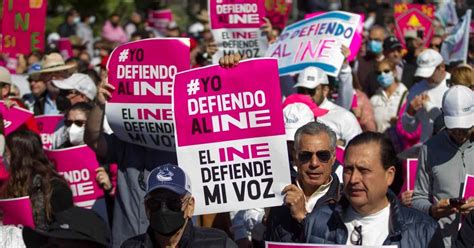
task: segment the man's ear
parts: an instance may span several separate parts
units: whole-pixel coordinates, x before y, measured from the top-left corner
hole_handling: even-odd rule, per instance
[[[396,173],[396,169],[395,166],[390,166],[386,171],[386,178],[387,186],[391,186],[395,178]]]

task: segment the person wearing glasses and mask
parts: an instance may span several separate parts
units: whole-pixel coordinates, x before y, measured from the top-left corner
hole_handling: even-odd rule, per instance
[[[59,111],[64,112],[73,105],[77,103],[82,102],[92,103],[96,96],[97,92],[97,88],[94,82],[87,74],[79,73],[74,73],[69,77],[65,79],[61,80],[52,80],[53,85],[59,89],[59,95],[56,100],[57,107]]]
[[[350,141],[345,151],[343,181],[343,195],[338,203],[323,206],[312,211],[310,215],[306,218],[304,235],[306,243],[325,244],[339,244],[369,246],[394,245],[400,248],[413,247],[428,247],[437,230],[437,223],[427,215],[417,210],[405,207],[399,201],[395,195],[389,188],[395,179],[396,170],[402,169],[392,144],[383,134],[371,132],[364,132]]]
[[[90,113],[92,109],[92,107],[89,103],[81,102],[75,104],[67,110],[64,116],[64,127],[59,129],[54,133],[53,138],[53,144],[52,149],[58,149],[67,148],[84,144],[84,136],[85,124]]]
[[[303,242],[302,237],[306,216],[319,206],[337,202],[340,196],[340,182],[337,176],[333,171],[333,165],[335,161],[336,135],[329,127],[324,124],[316,122],[309,122],[297,130],[294,137],[294,145],[296,157],[295,162],[297,169],[297,174],[292,183],[283,189],[284,199],[284,205],[271,208],[266,223],[265,241],[290,242]]]
[[[233,248],[237,246],[223,231],[211,228],[206,228],[194,226],[191,218],[194,212],[195,200],[191,193],[191,182],[188,175],[178,166],[169,164],[165,164],[157,167],[150,172],[147,181],[147,188],[144,202],[147,217],[150,223],[146,233],[130,238],[121,245],[122,248],[150,248],[169,247],[174,248],[178,247],[183,248],[191,247],[196,248],[201,247],[210,248],[214,247]]]

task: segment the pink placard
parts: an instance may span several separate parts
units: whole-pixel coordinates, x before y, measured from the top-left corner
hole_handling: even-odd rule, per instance
[[[403,166],[403,171],[405,176],[404,178],[404,182],[402,188],[400,192],[410,191],[414,190],[414,188],[416,180],[418,161],[418,159],[408,159],[404,161]]]
[[[291,12],[293,0],[265,0],[266,17],[270,20],[272,26],[278,28],[282,30],[286,25],[288,21],[289,17],[289,13]]]
[[[35,228],[33,217],[33,213],[29,196],[24,197],[5,199],[0,199],[0,208],[3,213],[3,225],[20,225]]]
[[[22,125],[30,118],[33,116],[33,113],[22,108],[14,106],[15,107],[7,108],[2,100],[1,102],[0,100],[0,112],[2,113],[3,117],[5,132],[6,137],[8,135]]]
[[[352,61],[356,58],[362,44],[364,27],[363,29],[363,27],[365,18],[365,14],[359,14],[360,16],[360,22],[356,29],[354,36],[350,45],[349,48],[351,52],[348,58],[348,61]],[[304,18],[307,19],[324,13],[326,12],[316,12],[312,13],[306,14]]]
[[[63,119],[63,115],[42,115],[38,116],[35,116],[36,123],[37,123],[44,149],[51,149],[52,147],[53,139],[53,135],[59,122]]]
[[[336,158],[339,163],[343,165],[344,163],[344,158],[345,148],[341,146],[337,146],[336,149]]]
[[[168,25],[172,20],[173,22],[173,14],[171,10],[169,9],[165,9],[161,10],[153,10],[149,11],[149,21],[148,19],[149,24],[163,34],[165,33]]]
[[[474,197],[474,175],[471,175],[467,174],[466,177],[464,185],[463,194],[462,193],[463,198],[467,200],[468,199],[471,197]]]
[[[435,6],[432,4],[408,4],[403,3],[399,4],[395,4],[394,7],[395,29],[395,34],[397,38],[401,43],[404,48],[406,48],[405,39],[406,36],[413,37],[418,37],[418,32],[423,33],[422,41],[424,46],[428,47],[432,37],[434,34],[434,28],[432,24],[434,20]]]
[[[111,100],[107,103],[106,112],[109,124],[117,137],[124,141],[160,150],[175,151],[174,137],[173,114],[171,104],[174,77],[176,73],[190,68],[190,50],[189,38],[176,38],[160,39],[156,38],[127,43],[116,48],[109,58],[107,66],[108,70],[108,80],[115,88]]]
[[[66,60],[74,55],[73,54],[71,42],[69,39],[70,38],[63,38],[59,39],[57,44],[58,48],[58,49],[65,60]]]
[[[261,17],[265,16],[265,4],[263,0],[209,0],[208,4],[209,8],[210,21],[211,29],[215,29],[226,28],[230,29],[237,28],[259,28],[264,22]]]
[[[100,166],[96,158],[96,154],[87,145],[83,145],[70,148],[54,150],[46,150],[46,155],[54,164],[58,173],[64,176],[70,187],[73,193],[73,200],[76,205],[81,207],[90,208],[93,206],[96,200],[103,197],[104,193],[96,181],[96,174],[95,170]]]
[[[4,0],[3,5],[2,32],[2,53],[19,54],[27,54],[35,50],[43,50],[44,46],[44,35],[46,24],[46,12],[47,0]]]
[[[184,104],[173,104],[174,112],[181,114],[176,116],[177,140],[179,146],[184,146],[267,136],[285,134],[281,104],[281,100],[277,101],[274,99],[281,99],[280,88],[276,87],[279,83],[277,65],[277,59],[251,59],[240,63],[238,67],[231,70],[223,68],[217,65],[191,70],[177,74],[175,80],[175,88],[174,101]],[[232,99],[239,99],[247,102],[235,103],[230,103]]]

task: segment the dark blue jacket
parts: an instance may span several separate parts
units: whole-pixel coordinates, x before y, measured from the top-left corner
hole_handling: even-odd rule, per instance
[[[415,247],[431,247],[430,243],[438,227],[437,223],[429,216],[417,210],[403,206],[393,193],[388,193],[387,196],[390,202],[390,227],[389,234],[383,245],[396,245],[400,248]],[[338,204],[325,205],[313,211],[305,220],[305,242],[309,243],[324,244],[346,244],[348,237],[348,232],[343,220],[343,214],[349,205],[348,199],[343,196]]]

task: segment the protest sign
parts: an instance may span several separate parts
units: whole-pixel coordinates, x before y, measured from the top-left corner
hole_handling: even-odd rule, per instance
[[[352,41],[349,47],[348,47],[351,53],[350,54],[348,58],[348,61],[353,61],[356,57],[362,44],[364,27],[363,28],[365,18],[365,14],[360,14],[360,21],[358,25]],[[308,14],[305,15],[305,19],[308,19],[315,16],[325,13],[326,12],[316,12]]]
[[[64,149],[52,150],[45,150],[48,159],[52,161],[58,173],[62,175],[65,178],[69,185],[73,194],[73,202],[78,206],[90,209],[99,198],[103,198],[104,194],[102,189],[101,189],[96,181],[96,174],[95,170],[99,167],[99,163],[97,162],[95,153],[87,145],[78,146]]]
[[[265,11],[264,0],[208,0],[211,30],[219,51],[212,56],[213,63],[218,63],[219,59],[225,55],[237,53],[248,58],[263,57],[268,47],[268,42],[266,34],[259,29],[264,23]]]
[[[14,106],[10,108],[7,108],[4,103],[4,101],[0,101],[0,112],[3,116],[4,128],[5,132],[5,136],[8,135],[22,125],[30,118],[33,116],[33,113],[22,108]]]
[[[287,243],[269,242],[265,242],[265,248],[344,248],[355,247],[351,245],[335,245],[315,244],[311,244],[291,243]],[[369,248],[397,248],[397,246],[395,245],[380,245],[378,246],[364,246],[362,247]]]
[[[66,60],[71,57],[73,57],[73,54],[71,42],[69,39],[70,38],[60,38],[57,43],[58,49],[65,60]]]
[[[337,146],[336,149],[336,159],[339,163],[343,165],[344,163],[344,158],[345,148],[341,146]]]
[[[116,48],[111,54],[107,65],[109,82],[115,87],[111,100],[107,103],[106,112],[108,122],[117,137],[124,141],[164,151],[175,151],[173,116],[171,104],[173,80],[176,73],[190,68],[190,62],[189,39],[173,39],[148,39],[127,43]]]
[[[177,154],[179,164],[191,177],[192,193],[196,200],[195,215],[274,206],[283,204],[282,189],[290,183],[289,167],[278,74],[276,59],[262,58],[243,61],[236,67],[228,69],[215,65],[178,73],[175,78],[173,108],[175,113],[181,113],[175,117],[177,140]]]
[[[465,179],[464,184],[463,195],[462,193],[463,198],[467,200],[468,199],[471,197],[474,197],[474,175],[471,175],[467,174]]]
[[[44,150],[45,149],[52,149],[53,139],[53,135],[59,122],[63,119],[63,115],[38,115],[40,116],[35,116],[36,123],[37,123],[41,138]]]
[[[440,53],[443,57],[445,63],[448,64],[452,62],[457,62],[461,61],[466,63],[468,55],[469,42],[470,30],[471,16],[472,10],[468,9],[462,19],[462,22],[458,22],[457,24],[450,34],[443,41]]]
[[[415,183],[416,179],[418,162],[418,159],[407,159],[403,165],[405,174],[405,181],[401,192],[403,192],[409,190],[414,190]]]
[[[36,50],[43,50],[44,46],[44,35],[46,24],[46,12],[47,0],[4,0],[3,3],[2,28],[2,53],[9,53],[14,55],[19,54],[26,54]]]
[[[406,48],[405,37],[420,38],[424,42],[422,42],[425,47],[429,47],[431,39],[434,34],[434,28],[432,24],[434,20],[435,7],[431,4],[409,4],[402,3],[394,5],[395,31],[396,38],[400,41],[403,47]]]
[[[149,11],[149,16],[148,21],[149,25],[159,31],[160,33],[164,35],[170,22],[173,21],[173,14],[171,10],[169,9],[165,9],[161,10],[153,10]]]
[[[273,43],[267,51],[266,56],[278,58],[279,70],[280,75],[284,75],[292,73],[297,73],[309,66],[319,67],[329,75],[333,76],[337,76],[344,60],[344,56],[341,52],[341,45],[350,46],[360,21],[360,15],[339,11],[329,12],[298,22],[286,27],[275,43]]]
[[[265,4],[266,16],[270,21],[272,25],[272,27],[277,28],[281,30],[283,30],[286,25],[288,21],[290,12],[291,12],[293,0],[265,0]]]
[[[31,203],[29,196],[24,196],[24,197],[5,199],[0,199],[0,209],[3,213],[3,218],[2,223],[4,225],[20,225],[35,228],[33,217],[33,213]]]

